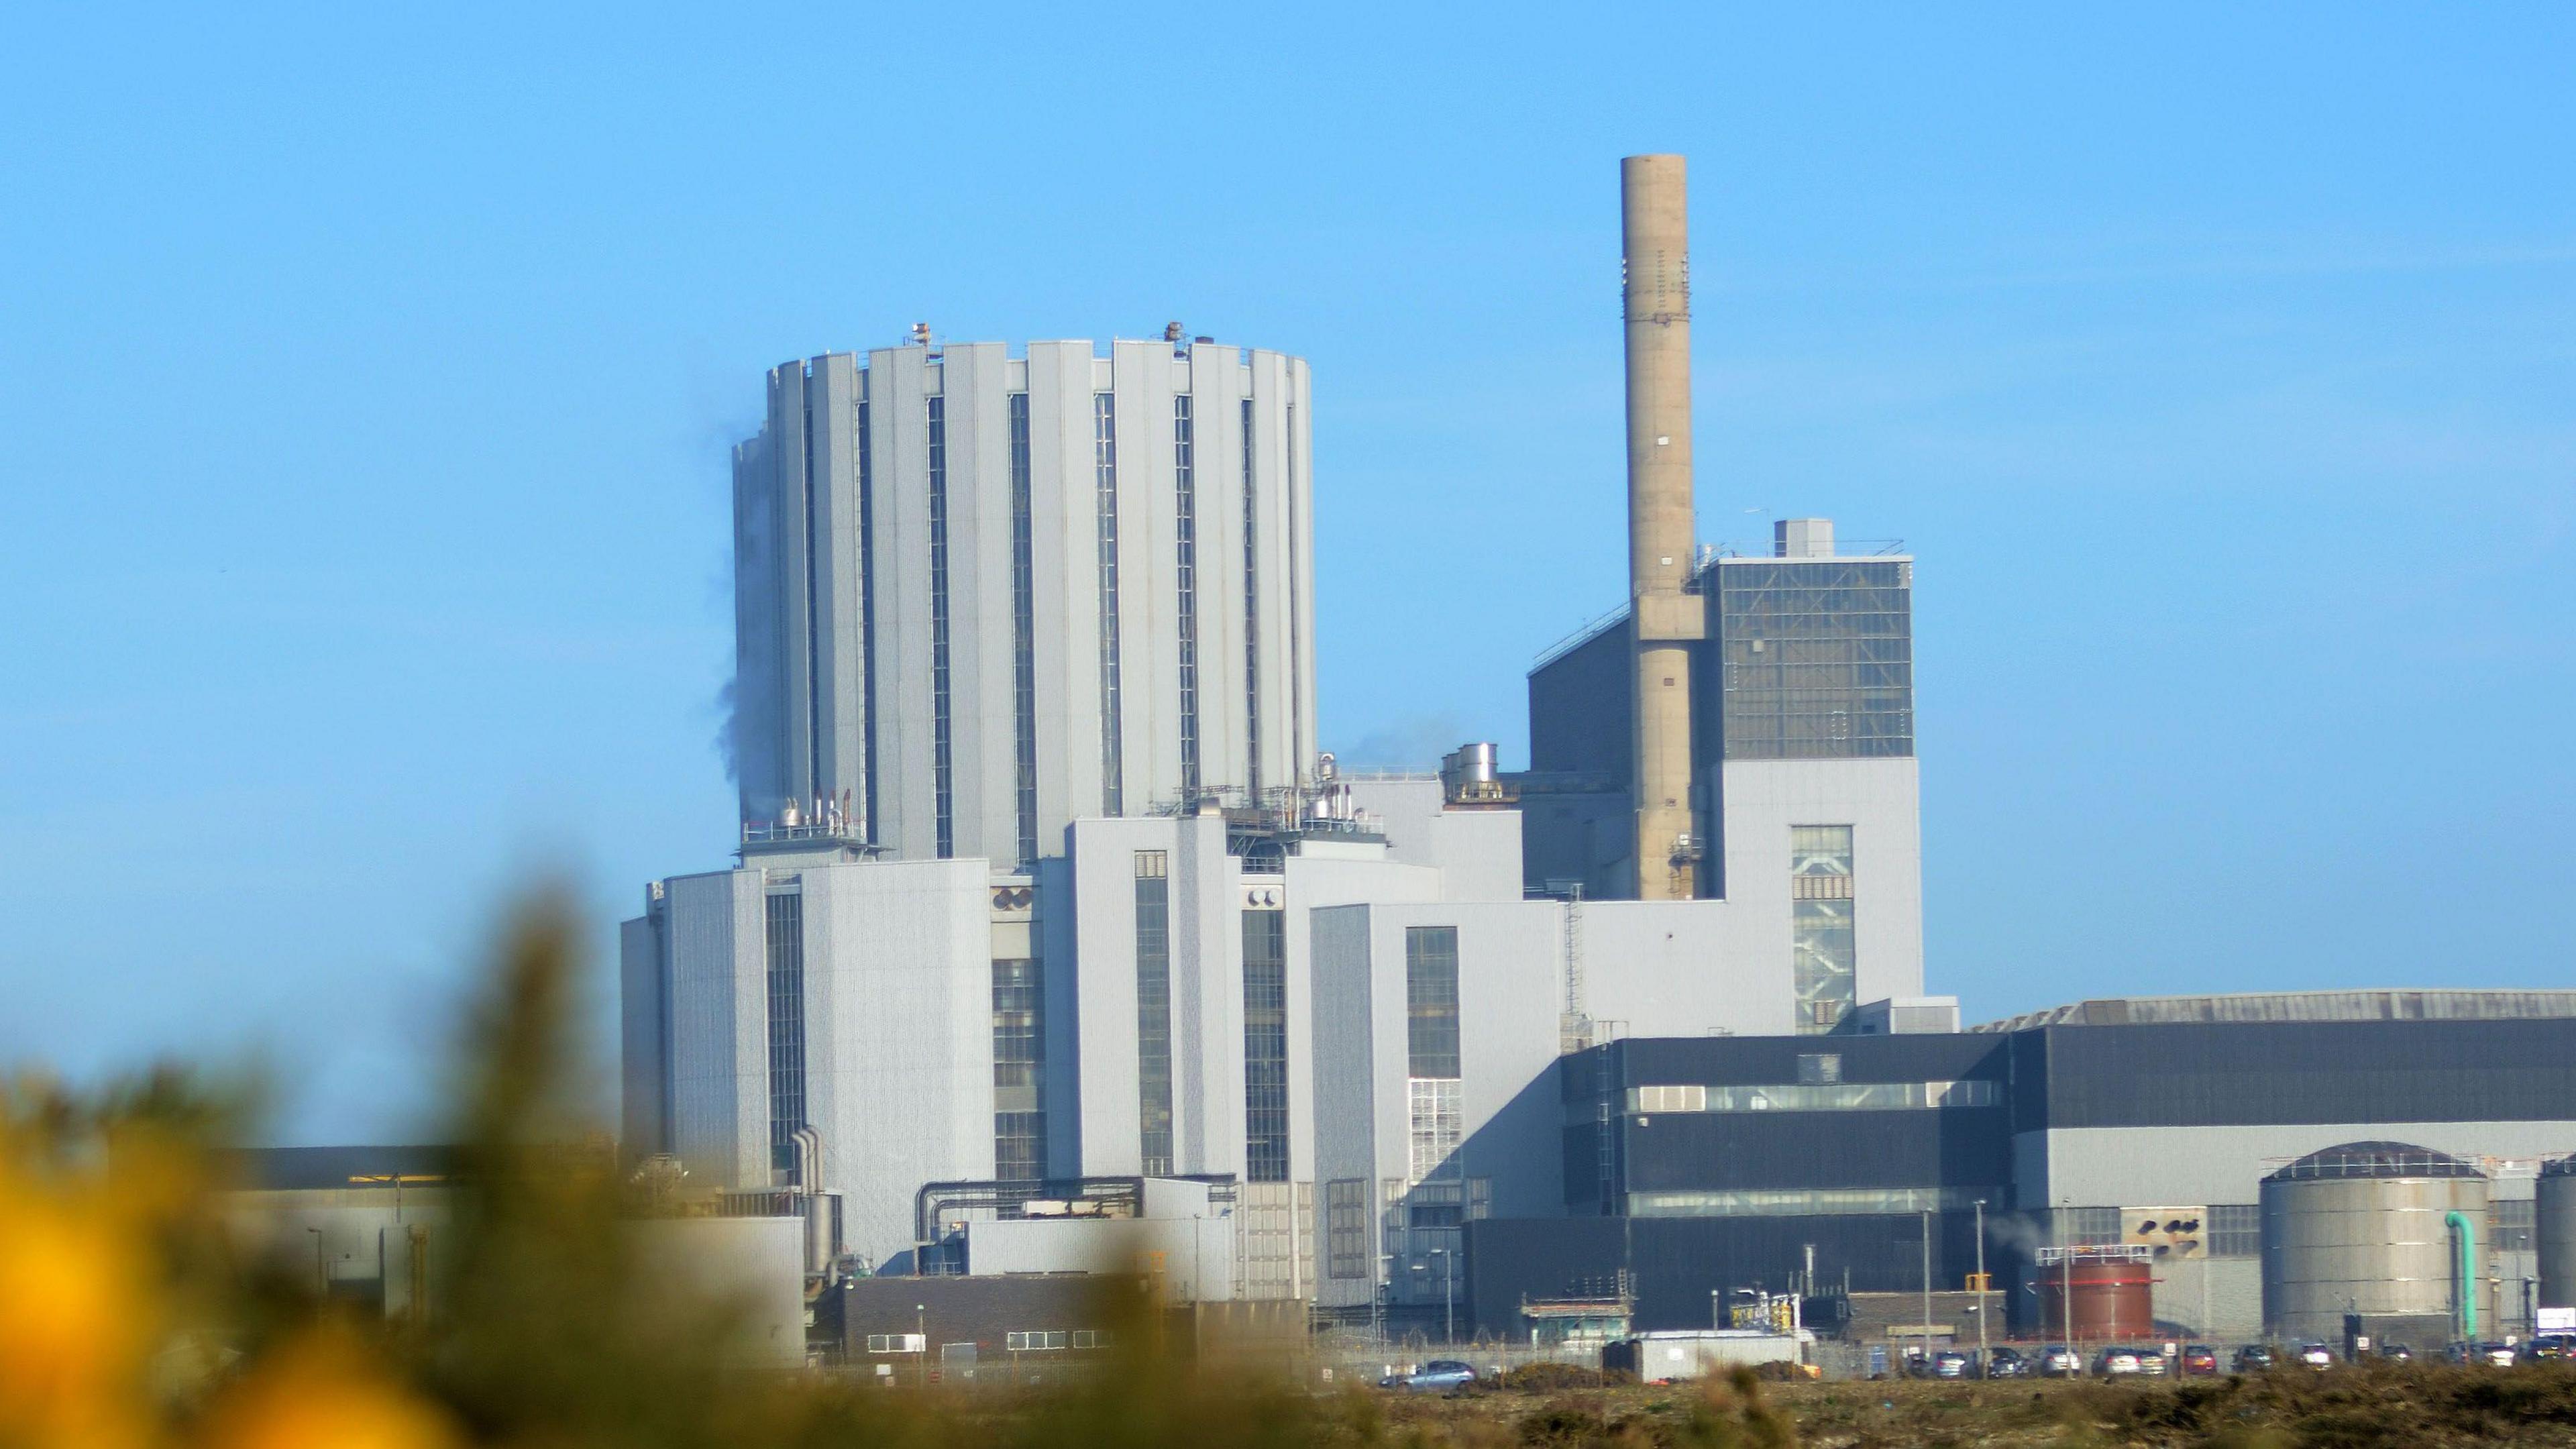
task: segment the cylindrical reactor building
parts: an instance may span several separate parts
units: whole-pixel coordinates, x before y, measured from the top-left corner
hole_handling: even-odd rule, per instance
[[[2576,1307],[2576,1156],[2565,1156],[2546,1163],[2538,1176],[2535,1194],[2535,1244],[2537,1260],[2539,1307]]]
[[[2453,1337],[2462,1292],[2476,1297],[2488,1220],[2488,1181],[2476,1167],[2453,1156],[2411,1144],[2371,1141],[2342,1144],[2309,1154],[2267,1176],[2260,1185],[2263,1308],[2269,1333],[2287,1339],[2340,1340],[2348,1313],[2360,1316],[2360,1331],[2378,1342],[2437,1345]],[[2477,1241],[2463,1243],[2449,1219],[2456,1212]]]
[[[1309,372],[1302,359],[1210,342],[1064,342],[928,344],[820,356],[770,372],[765,426],[735,450],[737,668],[729,736],[745,824],[822,818],[902,859],[985,857],[1002,870],[1058,853],[1073,818],[1142,814],[1217,797],[1228,805],[1273,800],[1311,777],[1315,747]]]

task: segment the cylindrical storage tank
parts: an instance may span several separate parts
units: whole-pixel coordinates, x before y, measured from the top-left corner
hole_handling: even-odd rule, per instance
[[[2361,1331],[2377,1343],[2400,1342],[2421,1349],[2458,1337],[2456,1291],[2475,1293],[2487,1247],[2488,1182],[2476,1167],[2450,1155],[2406,1143],[2372,1141],[2341,1144],[2310,1154],[2268,1175],[2260,1185],[2263,1307],[2268,1332],[2283,1339],[2341,1340],[2347,1314],[2359,1315]],[[2450,1214],[2457,1212],[2476,1236],[2466,1281],[2462,1284]]]
[[[2544,1165],[2536,1183],[2535,1222],[2539,1307],[2576,1307],[2576,1155],[2555,1159]]]
[[[2073,1343],[2120,1344],[2145,1341],[2156,1336],[2153,1317],[2153,1265],[2145,1252],[2123,1248],[2094,1249],[2073,1248],[2062,1261],[2042,1265],[2036,1280],[2042,1303],[2043,1330],[2048,1336]]]

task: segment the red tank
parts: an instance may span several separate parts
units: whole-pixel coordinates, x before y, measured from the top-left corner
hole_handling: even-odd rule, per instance
[[[2129,1249],[2091,1250],[2071,1249],[2066,1262],[2042,1265],[2037,1276],[2044,1334],[2060,1340],[2069,1338],[2066,1320],[2071,1306],[2073,1342],[2116,1343],[2154,1338],[2152,1263],[2145,1254]]]

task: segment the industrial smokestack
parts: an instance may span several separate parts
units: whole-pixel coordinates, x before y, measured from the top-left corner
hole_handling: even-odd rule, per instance
[[[1705,637],[1705,610],[1701,598],[1688,591],[1695,540],[1689,375],[1690,320],[1684,159],[1676,155],[1627,156],[1621,163],[1632,615],[1635,627],[1635,855],[1639,899],[1685,899],[1696,895],[1695,866],[1701,848],[1693,830],[1689,643]]]

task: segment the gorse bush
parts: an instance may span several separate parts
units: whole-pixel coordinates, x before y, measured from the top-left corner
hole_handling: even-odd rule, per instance
[[[579,1105],[587,1070],[571,1048],[577,964],[572,917],[552,897],[516,914],[468,1011],[450,1090],[458,1157],[428,1314],[391,1319],[331,1300],[311,1278],[278,1273],[238,1251],[221,1224],[228,1158],[217,1149],[252,1126],[248,1094],[172,1069],[86,1096],[30,1072],[0,1088],[0,1449],[452,1449],[485,1444],[545,1449],[784,1446],[1251,1446],[1553,1443],[1787,1447],[1795,1438],[1747,1375],[1651,1425],[1586,1406],[1445,1421],[1358,1389],[1318,1395],[1239,1361],[1197,1370],[1152,1356],[1153,1333],[1109,1318],[1119,1353],[1099,1374],[1050,1392],[927,1393],[884,1389],[843,1375],[756,1373],[729,1368],[719,1350],[733,1318],[726,1304],[696,1299],[639,1265],[618,1220],[624,1184]],[[1143,1314],[1141,1297],[1104,1294],[1103,1313]]]

